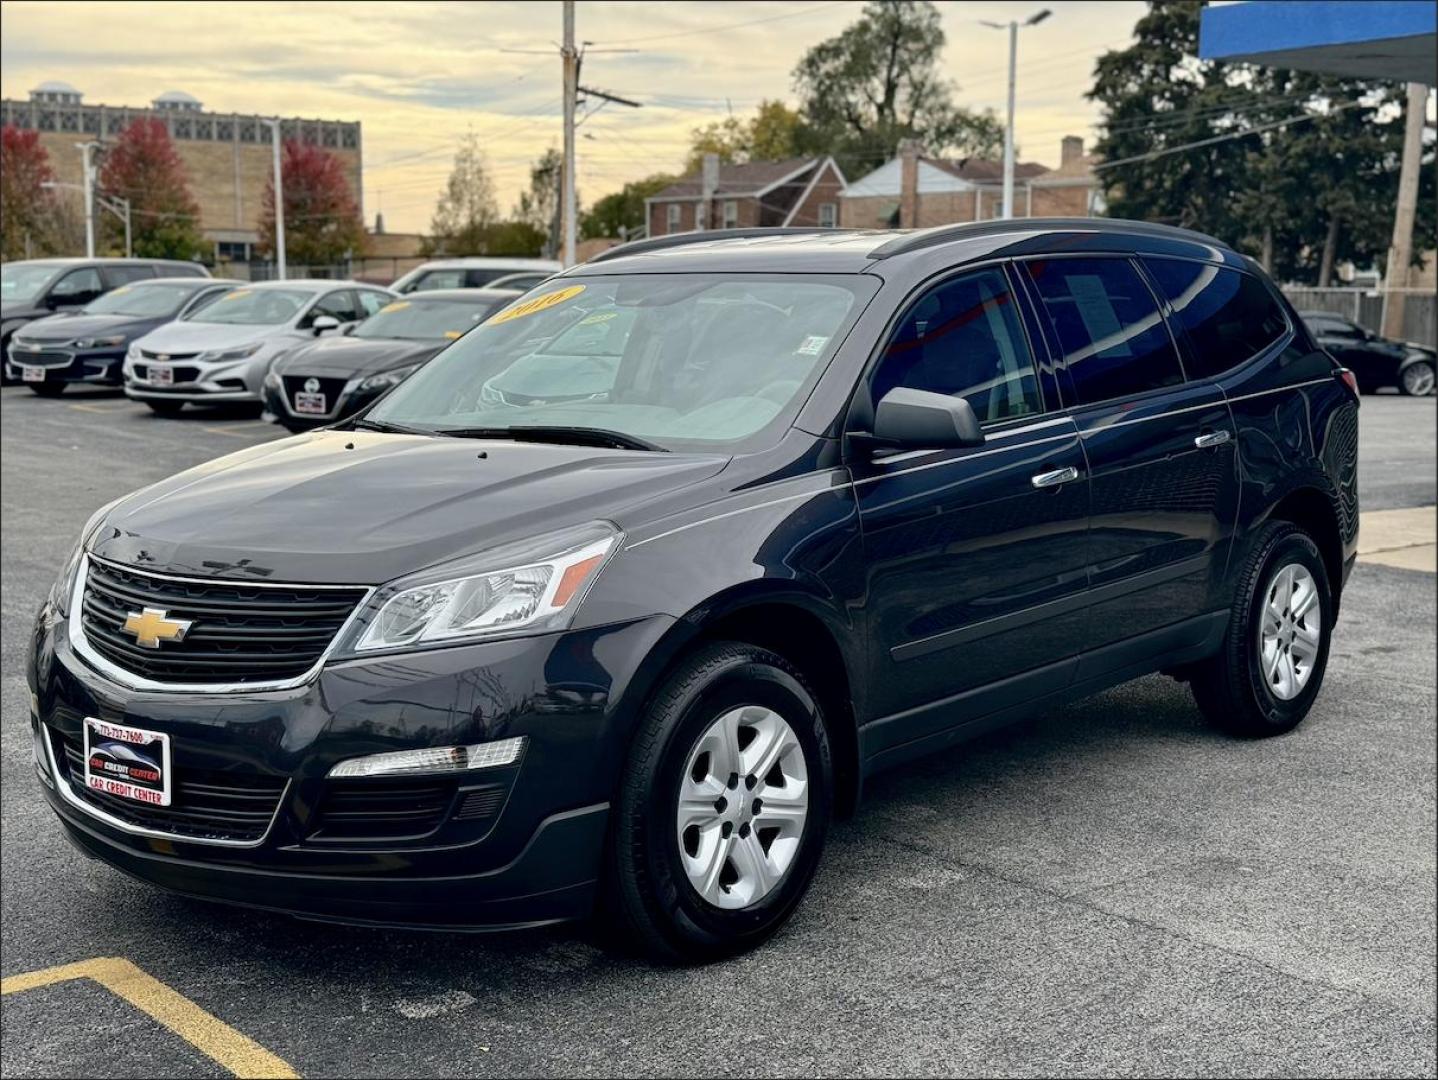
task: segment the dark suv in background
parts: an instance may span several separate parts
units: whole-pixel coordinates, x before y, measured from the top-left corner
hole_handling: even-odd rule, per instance
[[[9,262],[0,268],[0,354],[6,354],[13,334],[26,323],[58,312],[78,310],[105,293],[128,283],[155,277],[209,277],[208,271],[199,264],[176,260],[113,258],[56,258]]]
[[[1407,396],[1428,396],[1433,394],[1438,380],[1438,353],[1433,348],[1413,342],[1399,342],[1379,336],[1341,315],[1323,311],[1303,311],[1300,317],[1321,346],[1340,364],[1352,371],[1362,393],[1375,393],[1379,388],[1396,387]]]
[[[1169,228],[1087,219],[999,222],[906,233],[781,230],[710,232],[632,243],[564,273],[469,331],[354,420],[212,461],[103,508],[89,522],[36,621],[28,666],[36,763],[45,796],[78,847],[136,876],[188,894],[328,919],[438,927],[515,926],[602,914],[655,956],[707,960],[755,945],[785,922],[812,881],[832,815],[852,812],[869,775],[1063,702],[1159,670],[1186,681],[1211,722],[1242,737],[1276,736],[1299,725],[1318,695],[1358,536],[1356,389],[1254,264],[1212,238]],[[594,365],[580,397],[569,369],[543,361],[579,329]],[[145,760],[96,774],[90,751],[121,741]],[[493,390],[524,367],[523,398]]]

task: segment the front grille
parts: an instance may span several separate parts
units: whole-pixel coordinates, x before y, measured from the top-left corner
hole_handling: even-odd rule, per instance
[[[454,780],[422,781],[401,778],[329,781],[314,819],[310,840],[386,840],[416,838],[432,832],[444,821],[454,800],[456,785]]]
[[[68,352],[56,350],[45,350],[33,351],[17,348],[11,348],[11,359],[13,363],[25,366],[60,367],[67,366],[73,362],[73,355]]]
[[[285,375],[283,379],[285,394],[292,405],[297,392],[317,392],[325,395],[328,408],[333,409],[347,382],[345,378],[322,378],[310,376],[302,376]],[[319,385],[312,391],[305,385],[312,380]]]
[[[198,352],[178,353],[167,353],[141,348],[140,353],[143,358],[153,360],[171,361],[190,360],[197,356]]]
[[[51,729],[52,750],[63,779],[81,801],[131,825],[194,839],[256,842],[265,835],[287,784],[284,778],[253,773],[199,769],[173,762],[172,805],[165,807],[152,806],[86,788],[82,741]]]
[[[298,678],[314,666],[367,590],[360,588],[325,589],[302,586],[263,587],[235,581],[200,582],[161,577],[90,560],[79,620],[86,640],[101,656],[126,670],[149,679],[180,683],[261,683]],[[161,641],[157,648],[140,647],[135,637],[121,630],[128,617],[147,607],[165,610],[169,619],[188,620],[191,624],[181,641]]]

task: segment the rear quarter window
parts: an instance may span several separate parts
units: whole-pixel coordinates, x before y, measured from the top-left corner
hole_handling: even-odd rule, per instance
[[[1196,378],[1214,377],[1241,365],[1279,340],[1289,328],[1284,313],[1267,287],[1251,274],[1208,264],[1160,258],[1144,258],[1144,264],[1173,309],[1173,317],[1187,335],[1193,354],[1189,359],[1189,374]]]

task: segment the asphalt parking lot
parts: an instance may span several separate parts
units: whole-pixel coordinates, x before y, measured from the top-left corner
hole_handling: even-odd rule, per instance
[[[581,929],[496,937],[393,933],[308,924],[171,897],[83,858],[68,845],[35,791],[22,660],[31,617],[86,517],[110,498],[180,469],[283,433],[239,413],[160,419],[116,396],[84,392],[46,401],[17,386],[0,391],[4,515],[0,709],[0,974],[5,975],[0,1070],[6,1076],[208,1076],[285,1070],[308,1076],[1007,1074],[1435,1075],[1435,575],[1362,562],[1347,594],[1324,690],[1310,719],[1290,737],[1241,744],[1206,729],[1182,686],[1154,676],[878,779],[859,818],[836,829],[815,887],[788,929],[757,954],[703,970],[659,970],[599,949]],[[1359,475],[1365,511],[1431,506],[1435,501],[1435,402],[1386,396],[1364,399]]]

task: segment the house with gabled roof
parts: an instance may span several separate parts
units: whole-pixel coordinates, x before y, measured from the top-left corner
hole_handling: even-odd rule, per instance
[[[708,154],[702,169],[683,177],[645,200],[649,237],[706,229],[791,226],[838,227],[841,195],[845,185],[844,175],[831,157],[794,158],[778,161],[754,161],[743,163],[720,163],[716,154]]]

